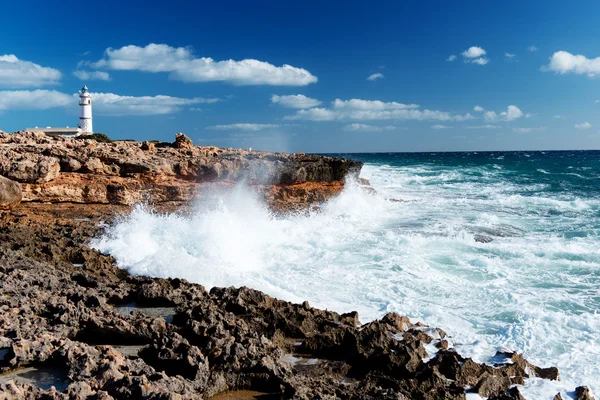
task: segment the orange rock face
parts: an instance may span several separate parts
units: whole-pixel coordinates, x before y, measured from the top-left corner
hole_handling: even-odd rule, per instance
[[[188,202],[207,193],[216,187],[227,187],[242,181],[259,191],[273,208],[281,211],[305,207],[325,201],[342,191],[346,176],[359,173],[362,164],[354,161],[313,155],[277,153],[216,148],[212,146],[194,146],[187,136],[178,133],[175,143],[122,142],[102,143],[87,139],[55,138],[30,132],[20,132],[10,135],[0,133],[0,175],[21,183],[23,202],[110,204],[129,205],[141,202],[157,204],[168,202]]]

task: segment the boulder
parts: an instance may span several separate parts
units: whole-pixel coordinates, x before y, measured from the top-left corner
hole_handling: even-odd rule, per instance
[[[477,242],[482,243],[489,243],[493,241],[493,239],[487,235],[477,234],[474,236],[474,240]]]
[[[60,170],[59,160],[54,157],[50,157],[36,153],[30,152],[24,152],[9,150],[2,154],[0,151],[0,174],[12,180],[24,183],[42,183],[51,181],[58,177]]]
[[[580,386],[576,388],[575,393],[577,397],[575,398],[578,400],[593,400],[595,399],[591,396],[589,388],[585,386]]]
[[[178,133],[177,135],[176,133],[176,139],[174,145],[175,148],[182,149],[189,149],[193,148],[193,143],[191,139],[189,137],[182,133]]]
[[[156,151],[156,147],[154,143],[146,141],[143,141],[140,147],[143,151],[155,152]]]
[[[19,183],[13,181],[2,176],[0,176],[0,209],[9,209],[20,203],[22,196],[22,192]]]
[[[0,143],[7,143],[10,141],[11,137],[11,135],[5,132],[0,130]]]

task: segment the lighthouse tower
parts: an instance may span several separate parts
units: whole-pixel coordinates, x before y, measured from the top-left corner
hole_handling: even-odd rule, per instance
[[[81,134],[93,134],[92,115],[92,103],[90,94],[86,85],[80,90],[79,95],[80,99],[79,103],[80,107],[80,122],[79,126],[81,130]]]

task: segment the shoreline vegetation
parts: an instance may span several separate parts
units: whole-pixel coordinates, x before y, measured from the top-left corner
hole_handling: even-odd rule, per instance
[[[276,213],[298,212],[315,207],[342,192],[346,177],[358,177],[363,163],[331,157],[238,150],[194,145],[186,135],[178,134],[174,143],[163,143],[54,138],[30,132],[0,135],[0,399],[150,399],[254,399],[464,399],[469,392],[490,399],[523,399],[518,387],[529,377],[557,380],[560,372],[552,366],[534,366],[517,353],[498,352],[495,365],[479,364],[456,353],[446,332],[393,313],[363,325],[356,312],[340,314],[311,307],[309,303],[296,304],[278,300],[250,288],[214,288],[208,291],[201,285],[176,278],[165,279],[130,275],[116,265],[114,258],[89,247],[90,240],[102,234],[104,226],[139,202],[150,204],[157,212],[186,212],[194,199],[214,196],[216,188],[232,186],[244,179]],[[587,387],[574,388],[577,400],[591,399]]]

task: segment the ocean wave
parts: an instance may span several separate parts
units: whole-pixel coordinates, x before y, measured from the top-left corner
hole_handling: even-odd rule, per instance
[[[282,217],[272,215],[249,189],[241,186],[222,194],[217,202],[197,204],[193,216],[162,215],[140,206],[111,226],[104,235],[93,242],[95,247],[114,256],[120,266],[135,274],[165,277],[180,277],[208,286],[251,286],[288,301],[308,300],[314,305],[342,312],[358,310],[363,323],[393,311],[447,330],[455,348],[481,362],[488,361],[499,347],[520,351],[533,362],[543,366],[557,365],[564,379],[558,383],[528,379],[523,392],[529,398],[544,398],[551,392],[571,390],[577,385],[586,384],[600,392],[596,379],[600,372],[597,361],[600,356],[600,320],[596,314],[600,307],[597,293],[600,288],[600,254],[596,235],[568,238],[556,229],[587,229],[591,210],[598,210],[597,199],[569,199],[513,194],[520,186],[501,181],[490,185],[466,181],[460,171],[439,173],[458,181],[454,187],[438,177],[410,177],[411,169],[388,166],[366,165],[362,175],[370,180],[378,194],[366,194],[358,185],[348,184],[341,195],[325,204],[320,212]],[[491,243],[481,243],[474,240],[475,233],[491,236]],[[547,221],[543,217],[549,208],[561,211]],[[431,172],[429,167],[417,167],[418,173]],[[428,179],[437,179],[437,184],[421,184]],[[390,198],[412,200],[396,202]]]

